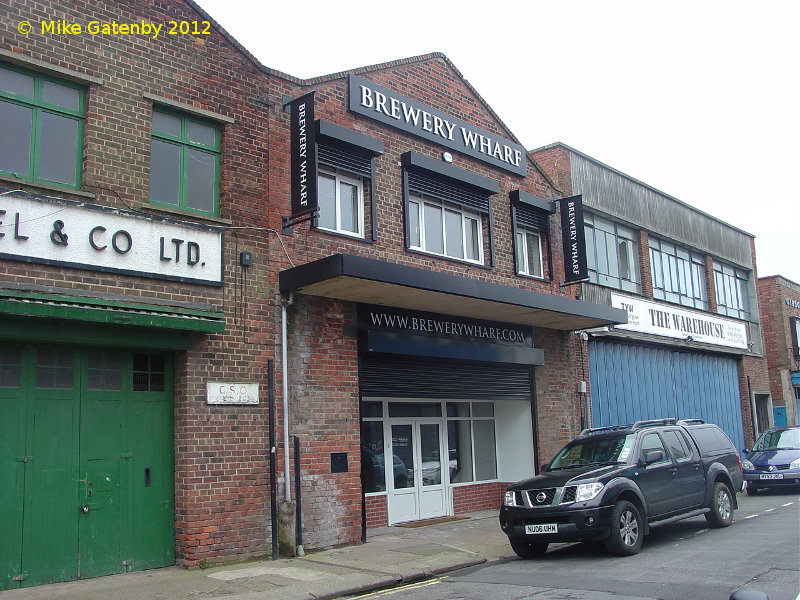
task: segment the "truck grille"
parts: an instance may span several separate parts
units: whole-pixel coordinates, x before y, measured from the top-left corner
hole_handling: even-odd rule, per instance
[[[576,494],[577,486],[569,486],[564,488],[564,492],[562,496],[561,503],[574,502],[576,498]]]
[[[547,488],[528,490],[524,491],[524,496],[527,500],[527,506],[534,507],[554,506],[561,504],[575,502],[576,498],[577,486],[566,486],[568,487]]]
[[[527,491],[529,502],[531,506],[548,506],[553,504],[553,501],[557,488],[545,488],[547,489],[529,490]]]

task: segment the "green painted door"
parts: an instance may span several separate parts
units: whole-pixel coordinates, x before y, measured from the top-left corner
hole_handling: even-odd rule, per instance
[[[167,565],[174,563],[171,364],[164,355],[107,350],[84,350],[55,346],[0,345],[0,474],[9,491],[0,495],[0,510],[14,518],[6,519],[0,531],[0,589],[104,575]]]

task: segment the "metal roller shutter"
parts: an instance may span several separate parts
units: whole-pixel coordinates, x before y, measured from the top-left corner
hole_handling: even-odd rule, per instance
[[[531,401],[532,368],[528,366],[436,359],[417,357],[369,354],[361,358],[361,392],[363,397],[390,398],[419,398],[489,400],[514,400]]]
[[[589,355],[592,401],[592,422],[595,427],[634,422],[638,420],[674,417],[679,418],[698,418],[720,425],[738,448],[744,447],[743,425],[740,402],[737,362],[732,358],[621,343],[592,341],[589,345]]]

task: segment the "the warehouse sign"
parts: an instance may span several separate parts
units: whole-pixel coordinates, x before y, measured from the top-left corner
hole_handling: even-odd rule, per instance
[[[349,110],[454,150],[524,177],[527,172],[526,153],[524,147],[428,106],[358,76],[349,75]]]
[[[6,259],[188,282],[206,285],[221,286],[223,279],[223,232],[221,228],[188,223],[79,202],[10,194],[0,197],[0,257]]]
[[[720,318],[701,312],[686,310],[671,305],[658,303],[633,297],[611,294],[612,307],[625,310],[629,316],[627,324],[615,325],[615,328],[682,339],[686,341],[704,343],[746,349],[748,345],[746,324],[738,321]]]

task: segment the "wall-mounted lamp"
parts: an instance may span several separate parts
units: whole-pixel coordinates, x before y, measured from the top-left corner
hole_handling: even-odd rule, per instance
[[[687,335],[685,339],[685,341],[689,342],[693,342],[694,340],[693,336],[689,335]]]

